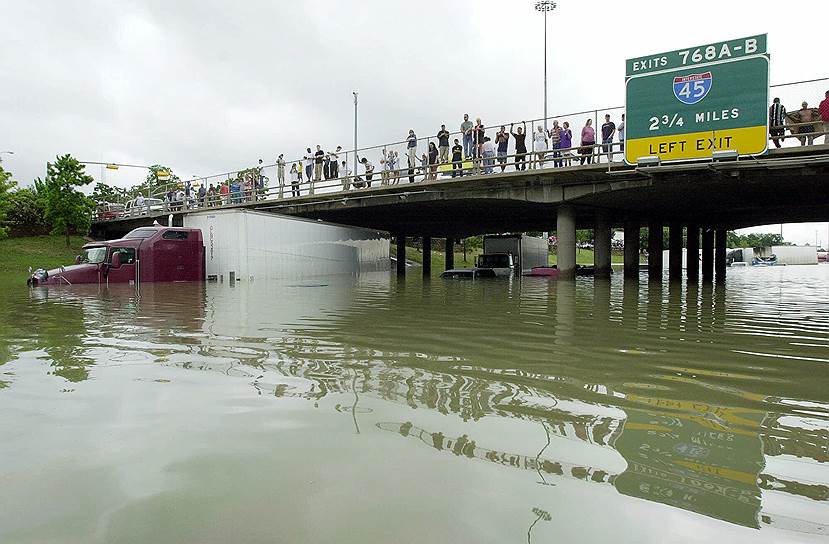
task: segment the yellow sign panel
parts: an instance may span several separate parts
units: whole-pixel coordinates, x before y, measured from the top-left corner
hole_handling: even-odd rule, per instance
[[[766,151],[767,139],[767,130],[766,126],[727,129],[714,131],[672,135],[664,135],[646,138],[627,140],[625,144],[626,160],[631,164],[635,164],[643,157],[657,156],[663,161],[683,159],[710,159],[715,151],[735,150],[741,155],[757,155],[762,154]]]
[[[114,170],[118,170],[119,168],[120,167],[116,164],[107,164],[106,167],[106,169]]]

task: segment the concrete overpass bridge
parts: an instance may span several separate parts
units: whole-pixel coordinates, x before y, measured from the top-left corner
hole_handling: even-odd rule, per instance
[[[558,239],[558,265],[563,279],[574,277],[576,265],[576,228],[594,228],[596,273],[600,276],[610,275],[611,228],[625,227],[625,275],[639,277],[639,228],[649,226],[649,269],[652,279],[662,279],[663,226],[670,226],[670,275],[673,280],[682,276],[683,235],[686,230],[689,254],[702,249],[702,281],[725,277],[725,243],[727,230],[763,224],[824,221],[829,217],[829,145],[773,149],[763,157],[633,167],[620,162],[553,168],[551,163],[543,168],[499,173],[467,176],[409,183],[405,173],[397,185],[382,184],[377,173],[370,188],[343,190],[341,180],[319,183],[314,193],[290,198],[290,187],[272,188],[257,200],[222,206],[254,209],[388,231],[396,238],[398,255],[405,255],[405,236],[424,238],[424,273],[430,273],[429,252],[432,237],[447,238],[447,266],[452,266],[452,248],[454,239],[485,233],[557,230]],[[137,217],[123,217],[93,223],[93,236],[111,239],[156,219],[181,224],[183,216],[195,210],[160,210]],[[692,266],[688,271],[689,281],[698,281],[698,271]],[[398,258],[398,272],[404,273],[403,259]]]

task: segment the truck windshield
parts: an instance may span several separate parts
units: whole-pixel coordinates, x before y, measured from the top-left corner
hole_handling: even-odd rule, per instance
[[[511,267],[510,259],[510,255],[489,254],[479,255],[478,262],[478,267],[483,268],[507,268]]]
[[[81,257],[81,263],[98,264],[104,262],[106,255],[106,247],[95,247],[86,249]]]

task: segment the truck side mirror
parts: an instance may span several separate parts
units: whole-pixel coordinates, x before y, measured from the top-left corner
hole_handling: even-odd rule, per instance
[[[75,264],[81,264],[82,260],[81,256],[79,255],[78,254],[75,258]]]
[[[120,268],[121,266],[121,254],[120,252],[116,252],[112,254],[111,259],[111,268],[116,269]]]

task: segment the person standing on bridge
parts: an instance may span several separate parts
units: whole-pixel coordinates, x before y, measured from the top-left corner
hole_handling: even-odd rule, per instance
[[[493,169],[495,162],[495,146],[489,137],[484,137],[484,142],[481,147],[481,155],[483,159],[484,166],[483,173],[487,175],[493,173]]]
[[[569,122],[565,121],[562,125],[562,129],[560,135],[561,140],[560,145],[561,152],[563,159],[563,166],[571,167],[572,145],[572,131]]]
[[[801,108],[797,113],[798,125],[798,133],[805,136],[798,136],[802,146],[813,145],[815,136],[810,133],[814,132],[815,128],[813,124],[811,124],[814,120],[814,115],[813,110],[808,107],[808,103],[804,101]]]
[[[310,182],[313,174],[313,170],[314,158],[313,153],[310,147],[306,150],[306,155],[302,158],[304,158],[304,168],[307,181]]]
[[[449,143],[450,133],[446,129],[445,125],[441,125],[441,130],[437,134],[437,136],[439,143],[438,145],[440,154],[440,163],[443,164],[448,163],[449,155]]]
[[[602,140],[602,151],[607,154],[608,162],[613,162],[613,139],[616,132],[616,125],[611,120],[611,116],[607,113],[605,116],[605,123],[601,126]],[[600,162],[600,159],[596,162]]]
[[[371,186],[374,169],[374,165],[366,158],[364,157],[360,159],[359,158],[359,162],[363,164],[365,172],[366,182],[366,187],[370,188]]]
[[[462,135],[464,154],[464,158],[470,158],[472,155],[472,150],[473,138],[472,134],[473,124],[469,119],[469,115],[465,113],[463,117],[464,121],[460,126],[460,131]]]
[[[485,134],[485,128],[480,118],[477,118],[475,126],[473,128],[473,157],[480,158],[482,153],[482,147],[484,142]]]
[[[300,196],[300,192],[299,188],[302,180],[302,163],[293,163],[291,169],[290,173],[291,181],[291,193],[292,197],[296,197]]]
[[[518,127],[517,132],[513,132],[514,124],[511,123],[510,132],[515,142],[515,150],[516,154],[515,161],[515,167],[516,171],[526,171],[526,156],[527,152],[526,141],[526,122],[523,122],[524,128]]]
[[[337,179],[339,176],[339,157],[342,147],[338,145],[333,152],[329,152],[330,162],[330,175],[331,179]]]
[[[279,154],[277,161],[277,167],[278,193],[278,197],[279,199],[283,198],[283,193],[285,182],[285,162],[283,154]]]
[[[824,143],[829,145],[829,91],[826,91],[824,100],[820,102],[818,110],[820,116],[823,123],[823,130],[826,134],[824,136]]]
[[[505,170],[507,165],[508,145],[509,134],[506,131],[505,126],[501,126],[499,131],[496,135],[497,153],[498,160],[502,174]]]
[[[621,116],[621,120],[617,128],[619,146],[622,153],[624,156],[625,146],[625,115],[624,112]]]
[[[548,147],[548,139],[543,126],[539,125],[538,129],[533,136],[533,147],[537,160],[538,168],[543,168],[543,164]]]
[[[583,165],[587,162],[587,164],[592,164],[593,160],[594,147],[596,143],[596,137],[595,130],[593,127],[593,119],[587,119],[586,123],[581,132],[581,146],[579,151],[581,155],[580,164]]]
[[[437,165],[439,161],[439,152],[434,142],[429,142],[428,151],[428,158],[429,166],[427,178],[429,180],[436,180],[437,174]]]
[[[321,146],[317,144],[316,149],[317,149],[314,155],[314,182],[320,181],[322,173],[324,159],[325,153],[321,150]],[[312,183],[309,194],[313,194],[313,185]]]
[[[561,167],[562,165],[560,148],[561,150],[561,128],[558,120],[554,120],[552,127],[548,132],[549,140],[553,151],[554,167]]]
[[[350,184],[350,180],[351,172],[348,168],[347,163],[344,159],[341,164],[340,175],[341,173],[342,185],[343,191],[348,191]]]
[[[785,130],[784,125],[786,117],[786,110],[779,98],[774,98],[772,104],[769,108],[769,130],[772,142],[773,142],[776,148],[781,148],[781,142],[780,137],[784,136]]]
[[[460,143],[457,137],[454,141],[454,145],[452,148],[452,177],[463,177],[463,147]]]
[[[407,138],[407,151],[408,163],[410,168],[414,168],[417,160],[417,138],[415,133],[413,129],[410,129]]]

